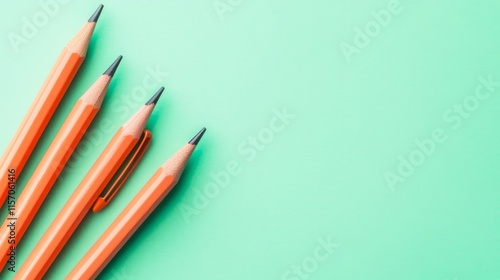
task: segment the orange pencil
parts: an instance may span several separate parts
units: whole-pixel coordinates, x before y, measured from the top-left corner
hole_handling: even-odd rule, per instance
[[[122,57],[120,55],[111,66],[96,81],[77,102],[65,121],[22,192],[17,201],[9,199],[9,203],[8,207],[9,213],[5,221],[0,229],[0,269],[4,266],[7,260],[15,257],[15,249],[32,220],[76,147],[99,110],[112,77],[120,62]],[[11,201],[16,204],[10,204]]]
[[[65,279],[95,279],[102,270],[116,254],[127,241],[150,214],[177,183],[181,175],[188,160],[205,131],[204,127],[192,140],[178,151],[163,165],[159,169],[125,208],[69,274]]]
[[[17,178],[24,167],[42,134],[59,104],[71,82],[79,69],[85,57],[92,34],[103,7],[101,4],[88,21],[66,46],[65,46],[31,106],[3,155],[0,161],[0,204],[3,204],[8,194],[9,173],[14,173]]]
[[[139,146],[136,150],[143,152],[145,148],[141,148],[140,146],[148,145],[149,141],[140,141],[140,139],[150,139],[151,135],[148,131],[144,131],[147,122],[163,90],[163,86],[144,106],[121,127],[104,150],[62,209],[38,243],[16,275],[16,279],[39,279],[43,276],[86,214],[87,214],[99,195],[110,182],[120,167],[124,165],[127,157],[131,154],[138,159],[132,151],[135,146]]]

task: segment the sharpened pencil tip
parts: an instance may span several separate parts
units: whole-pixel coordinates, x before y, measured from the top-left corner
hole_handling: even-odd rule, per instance
[[[89,19],[88,22],[97,22],[102,11],[104,6],[101,4]]]
[[[157,102],[161,96],[163,91],[164,91],[164,87],[161,87],[150,99],[145,105],[157,104]]]
[[[121,54],[112,64],[103,74],[103,75],[107,75],[111,77],[113,77],[113,76],[121,61],[123,57]]]
[[[206,128],[205,127],[201,129],[188,143],[193,145],[197,145],[200,140],[204,134],[206,130]]]

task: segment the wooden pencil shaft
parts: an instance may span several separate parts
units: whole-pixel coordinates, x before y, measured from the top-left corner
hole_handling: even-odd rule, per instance
[[[0,229],[0,266],[3,267],[7,258],[7,254],[13,244],[17,246],[46,196],[57,179],[60,173],[97,113],[99,109],[100,102],[106,91],[110,81],[110,77],[102,75],[77,102],[51,144],[16,202],[16,208],[13,215],[17,218],[16,223],[15,239],[10,237],[10,231],[8,225],[11,221],[6,219],[3,225]],[[8,243],[13,240],[15,243]]]
[[[83,62],[88,45],[96,23],[86,23],[81,29],[62,51],[36,97],[3,155],[0,161],[0,205],[5,201],[8,191],[8,170],[15,170],[16,176],[20,175],[25,165],[47,125],[77,72]]]
[[[186,144],[158,170],[146,184],[125,208],[69,274],[65,279],[94,279],[116,254],[172,189],[176,185],[195,146],[190,144]]]
[[[24,279],[37,278],[42,276],[50,266],[78,226],[83,218],[89,211],[99,195],[104,189],[136,144],[145,128],[146,122],[154,108],[154,104],[141,107],[117,132],[91,168],[85,177],[68,200],[58,215],[52,223],[21,268],[18,274],[20,279]],[[137,137],[135,132],[140,130],[141,134]]]

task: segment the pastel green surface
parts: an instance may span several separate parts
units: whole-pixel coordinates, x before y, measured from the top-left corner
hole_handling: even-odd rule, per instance
[[[153,133],[153,143],[142,162],[109,206],[100,213],[87,216],[47,274],[47,279],[61,279],[67,274],[160,165],[204,125],[208,131],[190,161],[182,180],[101,274],[100,279],[275,279],[290,280],[319,279],[448,280],[500,278],[500,132],[500,30],[498,1],[346,1],[277,1],[209,0],[196,2],[143,0],[125,4],[120,1],[107,1],[91,42],[87,58],[19,180],[18,195],[77,99],[119,54],[124,56],[102,109],[59,182],[53,188],[17,250],[17,270],[120,125],[162,84],[167,88],[147,126]],[[0,47],[1,121],[0,152],[5,149],[61,50],[98,5],[99,1],[43,0],[26,3],[11,1],[1,3]],[[25,20],[34,23],[37,31],[23,35]],[[0,278],[9,280],[15,274],[4,269]],[[1,219],[8,213],[3,205]]]

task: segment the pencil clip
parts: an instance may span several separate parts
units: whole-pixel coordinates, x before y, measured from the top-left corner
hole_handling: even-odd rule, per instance
[[[122,165],[103,192],[96,201],[93,206],[93,212],[98,212],[104,208],[112,199],[128,178],[135,168],[149,146],[152,138],[152,134],[150,130],[145,130],[142,134],[138,142],[131,152]]]

